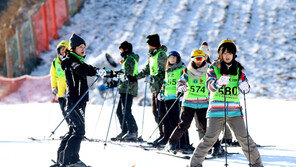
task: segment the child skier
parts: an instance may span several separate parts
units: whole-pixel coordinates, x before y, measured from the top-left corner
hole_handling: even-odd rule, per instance
[[[218,50],[219,59],[213,62],[213,63],[209,68],[207,74],[207,87],[210,92],[210,105],[207,114],[207,129],[205,135],[195,150],[190,163],[190,167],[202,167],[202,163],[209,150],[219,137],[221,130],[225,128],[225,114],[226,116],[227,122],[233,131],[247,158],[253,167],[261,167],[262,165],[261,157],[254,141],[249,136],[250,158],[248,155],[248,145],[247,134],[242,116],[242,108],[240,105],[239,96],[239,92],[248,93],[250,89],[247,79],[243,71],[243,68],[240,63],[235,60],[236,56],[236,44],[232,41],[227,39],[220,42]]]
[[[168,53],[168,58],[166,66],[165,81],[162,90],[164,89],[164,91],[161,91],[159,95],[159,100],[164,100],[166,109],[166,112],[169,112],[166,118],[167,122],[168,123],[164,124],[165,128],[168,129],[164,135],[165,141],[168,141],[169,137],[174,129],[178,125],[180,112],[180,104],[179,100],[176,95],[177,89],[176,85],[182,74],[182,70],[185,68],[184,64],[181,60],[181,58],[180,54],[176,51],[172,51]],[[185,149],[189,147],[189,139],[188,132],[185,132],[183,136],[180,143],[180,148]],[[171,108],[170,112],[168,110]]]
[[[205,133],[206,129],[206,113],[208,106],[208,101],[209,97],[208,91],[205,84],[206,78],[206,74],[208,67],[208,65],[205,59],[205,54],[200,50],[193,50],[191,54],[191,61],[187,67],[183,71],[183,73],[177,84],[178,91],[185,94],[183,99],[181,111],[181,121],[178,125],[174,130],[169,139],[169,143],[167,144],[165,149],[170,152],[176,153],[176,146],[183,133],[188,130],[190,126],[195,114],[197,115],[198,121],[201,128]]]
[[[138,66],[139,56],[133,52],[132,48],[132,44],[126,41],[125,41],[121,43],[119,47],[121,56],[122,56],[123,60],[122,68],[126,77],[132,78],[128,80],[121,83],[120,83],[119,87],[120,99],[118,105],[117,111],[116,113],[122,129],[121,133],[114,138],[110,139],[113,140],[136,141],[137,139],[138,132],[138,128],[135,120],[132,114],[132,109],[131,111],[133,101],[133,97],[137,96],[138,88],[138,83],[136,79],[133,78],[138,74]]]
[[[85,63],[85,41],[80,37],[73,33],[70,39],[70,51],[66,51],[66,55],[61,64],[62,69],[65,71],[65,75],[67,86],[67,101],[66,112],[68,113],[73,108],[76,103],[88,89],[87,79],[86,76],[94,76],[101,73],[99,69]],[[55,166],[70,167],[87,167],[79,158],[80,145],[85,133],[85,111],[86,103],[89,99],[88,93],[78,104],[71,113],[67,119],[67,121],[69,128],[69,132],[65,135],[60,144],[58,151],[58,164]]]
[[[147,36],[147,40],[146,40],[149,51],[148,50],[149,59],[147,64],[145,68],[134,78],[139,79],[146,77],[146,76],[150,76],[150,85],[152,96],[152,112],[153,112],[156,123],[157,123],[161,120],[165,113],[165,108],[163,103],[157,99],[157,96],[160,92],[165,76],[165,68],[167,60],[167,54],[166,56],[167,47],[163,45],[160,44],[160,40],[159,35],[155,33],[156,34],[151,34]],[[166,142],[165,138],[164,137],[164,131],[167,129],[164,129],[163,124],[159,126],[159,128],[160,136],[152,143],[155,144],[165,144]],[[162,122],[165,123],[167,122]]]
[[[65,73],[61,68],[61,61],[65,55],[66,54],[64,50],[69,49],[69,42],[67,41],[61,41],[57,46],[57,57],[53,60],[50,71],[51,78],[51,82],[52,94],[53,92],[54,96],[58,96],[58,102],[62,111],[63,116],[67,115],[66,114],[65,110],[66,102],[66,96],[65,98],[66,90],[66,86]]]

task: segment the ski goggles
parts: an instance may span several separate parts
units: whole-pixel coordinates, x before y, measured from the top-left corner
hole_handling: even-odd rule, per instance
[[[192,61],[197,62],[201,62],[205,60],[205,57],[203,56],[198,56],[191,58]]]

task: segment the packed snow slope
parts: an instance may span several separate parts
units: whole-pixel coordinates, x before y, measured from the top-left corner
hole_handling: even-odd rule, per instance
[[[42,54],[43,64],[34,71],[31,75],[44,75],[49,73],[50,63],[56,54],[56,46],[60,40],[70,39],[69,38],[72,33],[76,33],[82,36],[85,40],[87,44],[87,62],[92,63],[93,59],[106,50],[118,61],[120,59],[118,47],[120,43],[126,40],[130,41],[134,47],[134,52],[140,54],[139,69],[144,68],[148,58],[147,53],[146,36],[155,32],[159,33],[161,39],[161,43],[168,47],[168,51],[173,50],[179,51],[182,55],[183,60],[187,65],[192,50],[199,48],[202,41],[207,41],[212,52],[211,59],[213,60],[217,58],[217,47],[220,41],[227,38],[234,40],[238,48],[238,60],[242,63],[245,68],[252,87],[252,94],[255,96],[262,96],[273,98],[296,99],[296,67],[296,61],[295,57],[296,49],[296,0],[237,0],[235,1],[227,0],[118,0],[114,1],[104,0],[86,0],[80,13],[71,18],[71,24],[68,26],[63,26],[59,31],[60,39],[50,43],[50,51]]]
[[[1,166],[10,167],[46,167],[52,164],[50,160],[56,158],[56,153],[60,141],[30,141],[27,137],[43,138],[47,138],[62,119],[62,115],[58,103],[30,103],[28,104],[0,105],[0,125],[1,129],[0,138],[0,148]],[[275,100],[271,100],[259,98],[254,99],[247,96],[247,106],[249,131],[251,136],[257,144],[266,145],[273,145],[276,147],[264,147],[258,148],[265,167],[296,167],[295,120],[296,114],[292,108],[296,108],[296,101]],[[153,151],[145,151],[141,148],[129,147],[127,142],[121,146],[108,143],[104,150],[104,142],[93,142],[83,141],[81,146],[80,157],[85,163],[94,167],[185,167],[190,161],[159,154]],[[103,109],[101,105],[87,105],[86,112],[86,137],[105,140],[112,109],[112,99],[105,101]],[[142,129],[143,108],[133,104],[133,114],[138,125],[139,129],[139,135],[143,135],[143,139],[147,140],[156,126],[150,106],[146,108],[143,130]],[[230,167],[246,167],[248,163],[240,147],[234,148],[228,148],[228,152],[238,152],[239,154],[228,157],[228,162]],[[198,134],[193,120],[189,131],[190,141],[195,147],[199,142]],[[120,131],[118,120],[113,114],[110,131],[108,138],[116,136]],[[224,158],[210,160],[205,160],[204,167],[222,167],[226,163]],[[68,131],[65,121],[56,132],[54,138],[64,135]],[[152,141],[157,137],[158,131],[152,137],[150,141]]]

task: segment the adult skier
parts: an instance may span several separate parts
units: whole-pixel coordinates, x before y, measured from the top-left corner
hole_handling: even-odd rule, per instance
[[[153,112],[156,123],[158,123],[163,117],[165,113],[165,109],[164,104],[159,100],[158,100],[157,96],[160,92],[165,76],[165,69],[167,60],[167,56],[166,54],[167,48],[165,45],[161,45],[159,36],[156,32],[155,34],[151,34],[147,36],[147,38],[146,42],[149,50],[148,52],[149,58],[145,68],[137,75],[136,79],[140,79],[145,77],[148,76],[150,77],[150,87],[152,95],[152,112]],[[155,144],[165,144],[167,139],[164,136],[166,130],[163,125],[167,121],[164,121],[159,127],[160,136],[152,143]]]
[[[139,56],[133,52],[133,48],[131,43],[125,41],[120,44],[119,48],[121,56],[123,59],[122,70],[124,71],[124,75],[129,79],[120,83],[119,87],[120,99],[118,104],[117,111],[116,113],[121,126],[121,133],[116,136],[115,138],[111,138],[111,140],[113,140],[136,141],[138,136],[138,128],[135,120],[131,110],[133,102],[133,97],[137,96],[138,90],[138,83],[134,76],[138,75],[138,66]]]
[[[190,162],[190,167],[202,167],[202,163],[209,150],[218,138],[220,133],[225,127],[225,119],[233,131],[247,158],[253,167],[259,167],[263,166],[259,152],[254,141],[249,136],[250,158],[248,155],[248,143],[247,134],[243,118],[242,117],[242,108],[240,105],[240,101],[239,96],[240,92],[247,93],[250,91],[250,87],[242,66],[239,62],[235,60],[237,51],[235,43],[228,39],[221,41],[218,47],[218,53],[219,57],[209,68],[207,74],[207,79],[206,83],[210,93],[210,106],[207,112],[207,129],[205,135],[195,150]]]
[[[84,40],[76,34],[72,34],[70,38],[70,51],[66,51],[66,56],[62,60],[61,64],[61,68],[65,71],[65,75],[67,86],[67,99],[66,112],[68,113],[73,108],[76,103],[88,89],[87,79],[86,76],[95,76],[101,73],[99,69],[85,63],[85,48],[86,44]],[[85,111],[86,103],[89,99],[88,94],[82,98],[82,99],[74,109],[71,113],[67,119],[69,130],[63,138],[60,144],[58,151],[58,157],[57,161],[59,163],[54,166],[71,167],[87,167],[79,158],[79,154],[80,146],[81,142],[84,137],[85,133]]]

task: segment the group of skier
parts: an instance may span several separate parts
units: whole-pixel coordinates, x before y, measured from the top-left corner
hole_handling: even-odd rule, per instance
[[[52,93],[59,96],[58,101],[69,128],[69,130],[62,140],[58,150],[57,163],[51,166],[74,167],[87,167],[79,158],[80,145],[85,133],[85,109],[88,98],[88,88],[86,76],[95,76],[100,77],[107,72],[109,77],[116,77],[118,73],[122,72],[126,78],[118,82],[120,96],[116,113],[121,126],[121,132],[111,140],[138,140],[138,128],[132,110],[133,99],[138,93],[138,80],[147,77],[149,78],[150,88],[152,95],[152,112],[159,129],[159,137],[150,144],[156,146],[165,145],[165,150],[175,153],[176,149],[194,149],[189,142],[188,130],[194,117],[196,121],[201,140],[194,152],[190,162],[190,167],[200,167],[206,156],[214,145],[213,155],[221,153],[221,143],[219,136],[222,130],[226,129],[230,137],[223,138],[227,143],[231,142],[231,135],[230,130],[226,128],[228,124],[233,131],[248,160],[253,167],[263,166],[256,144],[247,134],[243,118],[239,96],[240,92],[244,94],[249,93],[250,87],[241,65],[236,59],[236,46],[234,42],[227,39],[222,41],[218,47],[218,58],[211,64],[208,44],[204,41],[200,48],[192,51],[189,63],[186,67],[182,61],[181,56],[177,51],[172,51],[167,54],[167,46],[161,45],[159,34],[149,34],[146,39],[149,57],[146,67],[138,73],[138,66],[139,56],[133,52],[133,45],[126,41],[122,42],[119,47],[119,51],[122,58],[122,70],[114,72],[107,69],[94,67],[84,63],[86,42],[76,34],[72,34],[69,41],[62,41],[57,47],[58,55],[52,63],[51,72]],[[67,85],[67,92],[64,86]]]

